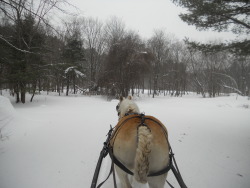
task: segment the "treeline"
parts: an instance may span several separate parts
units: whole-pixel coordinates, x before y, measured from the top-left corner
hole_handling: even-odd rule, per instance
[[[242,95],[248,95],[250,84],[250,70],[249,55],[238,55],[226,50],[209,52],[203,51],[195,48],[187,41],[181,41],[161,30],[156,30],[151,38],[144,40],[135,32],[127,29],[124,23],[116,17],[111,18],[104,23],[95,18],[70,18],[63,22],[60,28],[55,29],[47,22],[43,22],[43,17],[38,17],[27,9],[22,9],[21,4],[19,8],[13,10],[14,17],[1,15],[0,32],[0,90],[9,89],[16,98],[16,102],[25,103],[27,91],[32,94],[31,102],[35,94],[42,91],[64,93],[80,93],[92,95],[106,95],[110,97],[115,97],[121,95],[126,96],[130,93],[138,95],[146,89],[149,90],[149,95],[155,96],[160,94],[176,96],[182,96],[188,91],[200,93],[204,96],[215,97],[221,93],[236,92]]]

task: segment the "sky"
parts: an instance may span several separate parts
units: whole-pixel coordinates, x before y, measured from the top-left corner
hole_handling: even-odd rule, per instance
[[[190,26],[186,23],[181,20],[178,15],[182,12],[185,12],[185,9],[178,7],[169,0],[69,0],[70,3],[74,5],[79,9],[78,12],[80,16],[97,18],[104,22],[111,17],[115,16],[121,19],[125,24],[127,29],[131,29],[138,33],[141,37],[146,39],[151,37],[156,29],[160,29],[164,30],[168,34],[172,34],[177,38],[181,40],[186,37],[192,40],[203,42],[206,42],[216,40],[214,39],[223,41],[228,40],[235,39],[237,36],[229,32],[221,32],[221,33],[209,31],[199,31],[195,29],[195,26]]]

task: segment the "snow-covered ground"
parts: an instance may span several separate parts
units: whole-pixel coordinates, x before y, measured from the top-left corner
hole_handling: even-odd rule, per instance
[[[40,95],[35,97],[33,103],[15,104],[11,98],[12,105],[7,98],[0,96],[0,126],[1,130],[0,153],[0,188],[89,188],[99,155],[101,149],[110,125],[116,125],[118,119],[115,109],[118,100],[108,101],[104,97],[74,96],[66,97],[64,96]],[[181,98],[165,97],[161,96],[154,99],[145,96],[135,99],[142,112],[146,114],[155,116],[165,124],[169,132],[169,138],[176,157],[177,162],[185,182],[189,188],[250,188],[250,102],[247,98],[234,95],[228,97],[204,98],[194,95],[188,95]],[[99,178],[104,179],[110,169],[108,156],[104,161]],[[173,175],[169,173],[169,181],[178,187]],[[112,187],[112,176],[103,187],[108,188]]]

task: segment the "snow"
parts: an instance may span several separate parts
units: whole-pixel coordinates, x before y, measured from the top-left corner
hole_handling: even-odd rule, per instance
[[[90,187],[97,161],[111,123],[114,127],[118,120],[116,110],[117,100],[107,101],[105,97],[93,96],[55,96],[51,95],[36,95],[32,103],[22,104],[15,104],[13,98],[0,96],[0,121],[1,135],[7,137],[0,142],[0,188],[53,188],[57,187],[64,188],[77,188]],[[160,96],[153,99],[146,96],[135,99],[141,111],[154,116],[161,120],[167,127],[171,144],[179,167],[187,187],[198,188],[225,187],[230,188],[248,188],[250,184],[250,101],[245,97],[233,95],[214,98],[204,98],[191,94],[180,98]],[[99,179],[104,180],[110,168],[110,160],[107,156],[103,162]],[[175,187],[179,187],[174,177],[170,171],[168,179]],[[102,187],[107,188],[112,187],[112,176]]]
[[[8,98],[1,96],[0,97],[0,118],[1,126],[0,128],[5,126],[10,120],[11,122],[11,120],[14,116],[15,115],[15,111]]]
[[[65,74],[66,74],[73,69],[77,67],[73,66],[70,66],[72,67],[67,67],[69,68],[65,69]]]
[[[86,77],[86,75],[78,70],[77,71],[75,66],[70,66],[72,67],[67,67],[69,68],[65,69],[64,73],[65,72],[66,75],[68,72],[73,70],[78,78],[79,76],[82,77]]]
[[[82,77],[86,77],[86,75],[81,72],[77,70],[74,70],[78,78],[79,76]]]
[[[15,111],[8,98],[6,98],[2,96],[0,96],[0,155],[1,153],[1,141],[3,141],[7,139],[9,135],[8,134],[6,131],[3,135],[3,129],[11,122],[15,115]],[[1,155],[0,157],[0,165],[1,163]],[[1,186],[1,182],[0,184]]]

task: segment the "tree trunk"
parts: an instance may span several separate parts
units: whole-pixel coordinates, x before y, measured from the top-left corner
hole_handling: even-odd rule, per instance
[[[67,85],[66,92],[66,96],[68,96],[69,88],[69,77],[67,75]]]
[[[134,84],[132,84],[132,89],[131,87],[132,92],[131,90],[132,94],[131,92],[132,96],[134,96]]]
[[[63,88],[64,90],[64,84],[62,80],[61,87],[61,93],[64,93]]]
[[[20,101],[19,92],[17,90],[16,95],[16,103],[19,103]]]
[[[73,75],[73,93],[76,94],[76,77],[77,76]]]
[[[39,77],[38,82],[38,86],[39,94],[41,94],[41,89],[42,91],[41,86],[41,79]]]
[[[59,93],[59,97],[61,93],[60,90],[60,83],[58,79],[57,82],[57,92]]]
[[[33,84],[32,91],[32,96],[30,100],[30,102],[32,102],[35,94],[36,88],[36,84]]]
[[[21,87],[21,102],[24,103],[25,103],[25,88],[23,87]]]

